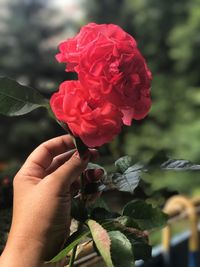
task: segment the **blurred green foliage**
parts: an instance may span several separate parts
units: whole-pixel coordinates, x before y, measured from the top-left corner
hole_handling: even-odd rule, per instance
[[[145,57],[153,74],[152,91],[152,108],[148,117],[142,121],[134,121],[132,127],[124,127],[122,134],[109,145],[102,148],[102,155],[109,156],[116,158],[126,154],[133,155],[136,160],[146,161],[162,148],[173,158],[184,158],[197,163],[200,162],[199,144],[200,136],[200,125],[199,121],[200,105],[200,0],[147,0],[95,0],[91,1],[85,0],[81,1],[85,17],[80,21],[73,22],[65,19],[60,23],[55,23],[60,16],[59,12],[49,8],[50,1],[32,0],[16,0],[7,2],[8,13],[1,17],[0,22],[0,75],[7,75],[39,88],[48,98],[52,91],[56,90],[60,82],[66,79],[74,78],[73,74],[64,72],[64,66],[57,64],[54,58],[56,47],[48,46],[54,38],[61,40],[64,33],[69,37],[66,29],[77,32],[79,26],[92,21],[98,23],[112,23],[117,24],[134,36],[142,53]],[[0,161],[22,160],[42,141],[59,134],[64,133],[62,129],[49,119],[45,112],[38,110],[24,117],[8,119],[0,116]],[[155,175],[155,185],[162,184],[173,186],[177,184],[180,191],[188,192],[192,191],[192,186],[188,186],[191,182],[191,174],[185,174],[178,178],[177,174],[168,174],[163,176]],[[198,186],[198,174],[192,177],[196,193]],[[105,163],[113,161],[105,158]]]
[[[0,40],[0,76],[8,76],[32,87],[39,89],[42,94],[49,97],[53,91],[57,90],[59,83],[65,79],[71,79],[75,75],[65,73],[63,67],[55,61],[55,56],[57,47],[51,44],[57,36],[65,33],[69,29],[78,27],[66,19],[59,19],[60,13],[57,9],[53,8],[50,4],[51,0],[44,1],[40,0],[9,0],[5,2],[0,2]],[[19,162],[24,160],[33,149],[42,142],[57,135],[65,134],[56,123],[50,119],[45,111],[41,110],[36,110],[30,114],[20,117],[7,118],[0,115],[0,161],[4,161],[9,162],[14,160]]]
[[[135,121],[132,127],[124,128],[123,135],[118,142],[117,139],[112,147],[116,155],[120,153],[132,155],[138,160],[147,161],[155,153],[161,149],[165,150],[170,157],[188,159],[195,162],[200,162],[199,144],[200,136],[200,125],[199,121],[200,109],[200,77],[199,73],[200,67],[200,0],[179,0],[175,1],[171,0],[167,1],[163,0],[124,0],[101,1],[96,0],[92,1],[85,1],[88,21],[100,23],[113,23],[119,25],[130,33],[137,41],[142,54],[144,55],[153,74],[152,91],[152,108],[148,117],[142,121]],[[148,181],[154,181],[153,186],[157,189],[163,186],[168,186],[181,192],[199,194],[199,174],[183,173],[181,174],[167,173],[164,175],[154,174],[154,178],[147,177]]]

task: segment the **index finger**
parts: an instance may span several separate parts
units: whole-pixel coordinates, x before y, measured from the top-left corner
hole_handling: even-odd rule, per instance
[[[64,135],[49,140],[43,143],[33,151],[27,159],[22,168],[20,172],[23,172],[23,175],[32,176],[37,176],[38,178],[42,178],[45,174],[45,170],[49,167],[54,157],[55,157],[75,147],[72,137],[69,135]]]

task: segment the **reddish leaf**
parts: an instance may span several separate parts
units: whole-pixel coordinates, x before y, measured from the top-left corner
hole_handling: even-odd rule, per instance
[[[110,251],[111,245],[111,241],[109,236],[106,230],[99,224],[95,221],[93,220],[89,220],[88,223],[92,236],[98,250],[105,262],[107,266],[108,267],[114,267],[111,259],[111,255]]]

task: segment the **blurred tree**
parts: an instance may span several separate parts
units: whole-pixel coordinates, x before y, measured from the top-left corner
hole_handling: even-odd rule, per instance
[[[88,20],[98,23],[112,23],[117,24],[134,36],[138,42],[140,48],[150,63],[154,70],[161,72],[171,72],[172,60],[168,55],[169,49],[168,40],[168,36],[172,28],[178,23],[184,20],[188,16],[187,5],[188,7],[187,0],[179,0],[175,1],[171,0],[167,1],[161,0],[134,0],[136,1],[128,0],[115,0],[109,1],[105,0],[101,1],[95,0],[91,2],[86,0],[86,11]]]
[[[124,1],[122,0],[109,0],[111,1],[104,0],[100,1],[94,0],[96,1],[88,2],[86,0],[86,4],[87,8],[86,7],[87,12],[87,16],[88,20],[93,21],[97,23],[116,23],[120,24],[122,17],[122,11],[124,3]]]
[[[200,0],[194,0],[188,2],[188,14],[187,19],[176,25],[172,30],[168,40],[170,47],[170,56],[174,59],[175,63],[175,71],[182,75],[187,74],[187,76],[191,85],[195,85],[200,86],[200,77],[199,73],[200,67],[200,52],[199,54],[200,46]]]
[[[199,88],[200,50],[198,49],[200,44],[200,0],[193,0],[189,1],[185,0],[171,0],[167,1],[163,0],[122,0],[103,1],[93,0],[94,1],[85,0],[86,19],[98,23],[112,23],[117,24],[134,36],[143,55],[144,55],[153,74],[152,91],[152,108],[150,114],[146,120],[133,122],[133,127],[124,129],[123,134],[123,142],[120,140],[113,143],[114,151],[120,151],[122,146],[125,146],[125,152],[134,155],[140,159],[148,159],[152,154],[160,149],[165,149],[173,156],[181,158],[182,157],[196,161],[200,161],[200,157],[197,152],[199,145],[198,141],[200,137],[199,126],[199,113],[200,101]]]
[[[43,0],[14,0],[6,3],[7,13],[0,21],[1,25],[0,30],[1,40],[0,49],[1,59],[0,63],[1,71],[1,75],[8,75],[14,78],[18,78],[27,84],[29,84],[33,87],[36,87],[44,91],[46,89],[55,89],[55,82],[58,78],[71,77],[70,74],[64,76],[63,68],[57,64],[54,58],[56,51],[56,46],[52,49],[52,39],[66,30],[65,20],[61,21],[58,19],[57,12],[55,9],[50,8],[50,4],[51,0],[41,1]],[[70,23],[67,27],[73,27]]]
[[[55,39],[63,33],[67,33],[67,29],[72,27],[72,22],[65,25],[66,19],[60,19],[57,10],[51,8],[50,4],[51,0],[8,0],[1,4],[0,29],[0,75],[6,75],[18,80],[23,83],[28,84],[38,89],[47,96],[51,95],[52,90],[56,90],[59,83],[68,78],[73,78],[73,74],[64,72],[64,66],[55,62],[56,46],[54,48],[51,42],[55,43]],[[45,111],[41,110],[36,110],[29,115],[18,118],[7,118],[0,115],[0,161],[23,160],[38,144],[47,139],[63,133],[59,126],[50,120]]]

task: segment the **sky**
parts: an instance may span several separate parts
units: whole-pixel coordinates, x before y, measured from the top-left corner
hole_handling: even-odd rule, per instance
[[[66,6],[75,4],[79,4],[80,2],[80,0],[52,0],[53,5],[58,6]]]
[[[83,16],[83,11],[81,7],[81,2],[82,4],[83,0],[52,0],[52,6],[57,7],[55,8],[61,9],[67,18],[69,18],[77,20],[82,18]]]

